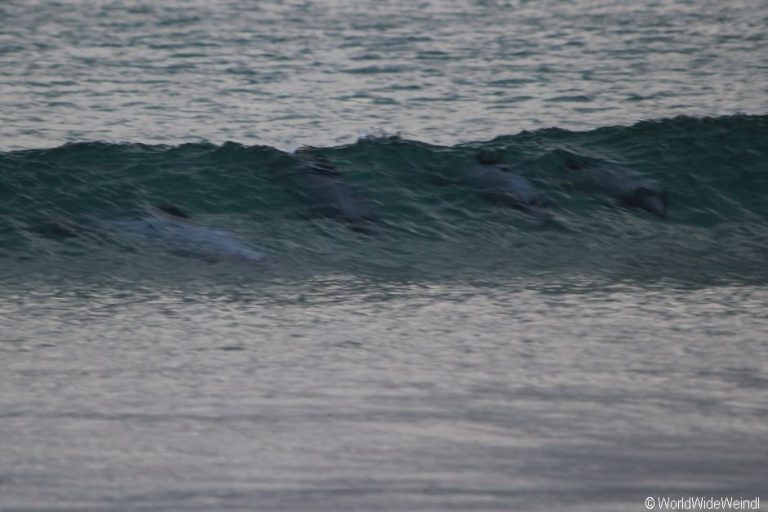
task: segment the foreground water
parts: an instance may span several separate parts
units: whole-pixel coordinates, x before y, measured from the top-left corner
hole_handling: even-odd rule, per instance
[[[640,510],[647,495],[765,495],[767,349],[766,290],[759,286],[684,287],[662,282],[646,286],[574,278],[564,282],[553,279],[477,284],[374,283],[332,275],[300,282],[229,284],[207,282],[172,287],[151,282],[103,285],[22,281],[5,286],[2,295],[4,325],[1,422],[3,503],[6,510],[598,510]]]
[[[646,497],[723,496],[767,499],[768,275],[768,121],[765,98],[765,3],[461,2],[236,2],[4,2],[0,78],[0,507],[4,510],[114,511],[561,510],[644,511]],[[532,209],[500,196],[475,177],[497,172],[523,177],[542,197]],[[664,212],[638,206],[649,193],[668,207]],[[181,207],[190,220],[159,213],[157,205]],[[300,143],[320,146],[312,152],[292,152]],[[504,160],[507,172],[477,160]]]

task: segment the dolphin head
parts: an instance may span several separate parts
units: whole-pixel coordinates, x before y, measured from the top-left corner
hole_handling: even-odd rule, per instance
[[[480,150],[476,155],[476,161],[482,165],[499,165],[504,163],[504,155],[501,151],[497,150]]]
[[[165,204],[160,204],[155,207],[156,212],[163,214],[172,218],[183,219],[189,219],[190,217],[187,213],[177,206],[172,204],[164,203]]]
[[[328,176],[340,176],[341,173],[336,166],[324,157],[318,157],[315,161],[310,163],[308,166],[309,171],[318,174]]]
[[[301,158],[304,161],[305,167],[308,171],[316,174],[330,176],[339,176],[342,174],[338,169],[325,155],[321,154],[318,148],[311,146],[303,146],[295,151],[295,154]]]
[[[656,190],[652,188],[644,186],[640,186],[621,198],[621,202],[623,206],[634,208],[641,208],[655,215],[663,218],[667,218],[667,209],[668,205],[666,197],[663,191]]]

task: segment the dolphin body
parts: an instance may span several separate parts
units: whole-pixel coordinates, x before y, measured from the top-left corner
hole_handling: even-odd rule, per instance
[[[509,167],[504,164],[504,157],[500,152],[481,150],[475,156],[477,165],[458,173],[454,172],[450,174],[437,177],[439,181],[458,184],[471,189],[489,200],[503,204],[533,216],[545,218],[552,218],[552,213],[548,208],[547,202],[541,197],[536,187],[525,177],[512,171]]]
[[[265,259],[264,253],[250,246],[237,238],[229,232],[191,222],[186,215],[179,216],[168,211],[172,209],[181,212],[176,207],[161,207],[151,215],[136,219],[116,219],[105,223],[110,229],[141,236],[151,241],[160,243],[170,251],[179,255],[198,257],[212,262],[225,260],[247,262],[259,262]]]
[[[369,224],[379,219],[371,202],[360,189],[346,182],[336,167],[322,155],[310,154],[311,161],[304,161],[301,172],[293,181],[294,190],[307,199],[311,206],[311,210],[314,215],[335,219],[349,225],[352,230],[364,233],[374,233]]]
[[[580,162],[570,161],[566,163],[566,167],[571,174],[573,183],[603,193],[616,199],[619,205],[628,208],[639,208],[659,217],[667,218],[668,203],[664,189],[656,182],[626,170],[618,168],[591,167]]]
[[[527,178],[513,172],[503,165],[480,165],[472,168],[467,172],[462,174],[458,179],[459,184],[473,189],[488,199],[504,204],[534,216],[547,216],[551,213],[548,209],[545,201],[541,198],[537,189]]]

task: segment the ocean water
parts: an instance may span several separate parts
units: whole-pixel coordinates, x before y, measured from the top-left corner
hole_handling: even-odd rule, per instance
[[[768,343],[768,5],[764,2],[464,1],[398,2],[92,1],[8,2],[0,8],[0,510],[49,511],[342,511],[644,511],[646,498],[704,496],[768,499]]]

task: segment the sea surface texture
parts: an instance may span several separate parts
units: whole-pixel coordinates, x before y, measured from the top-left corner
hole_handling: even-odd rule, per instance
[[[302,1],[5,1],[0,4],[0,511],[566,511],[646,511],[646,498],[705,496],[768,499],[768,3],[761,1]]]

